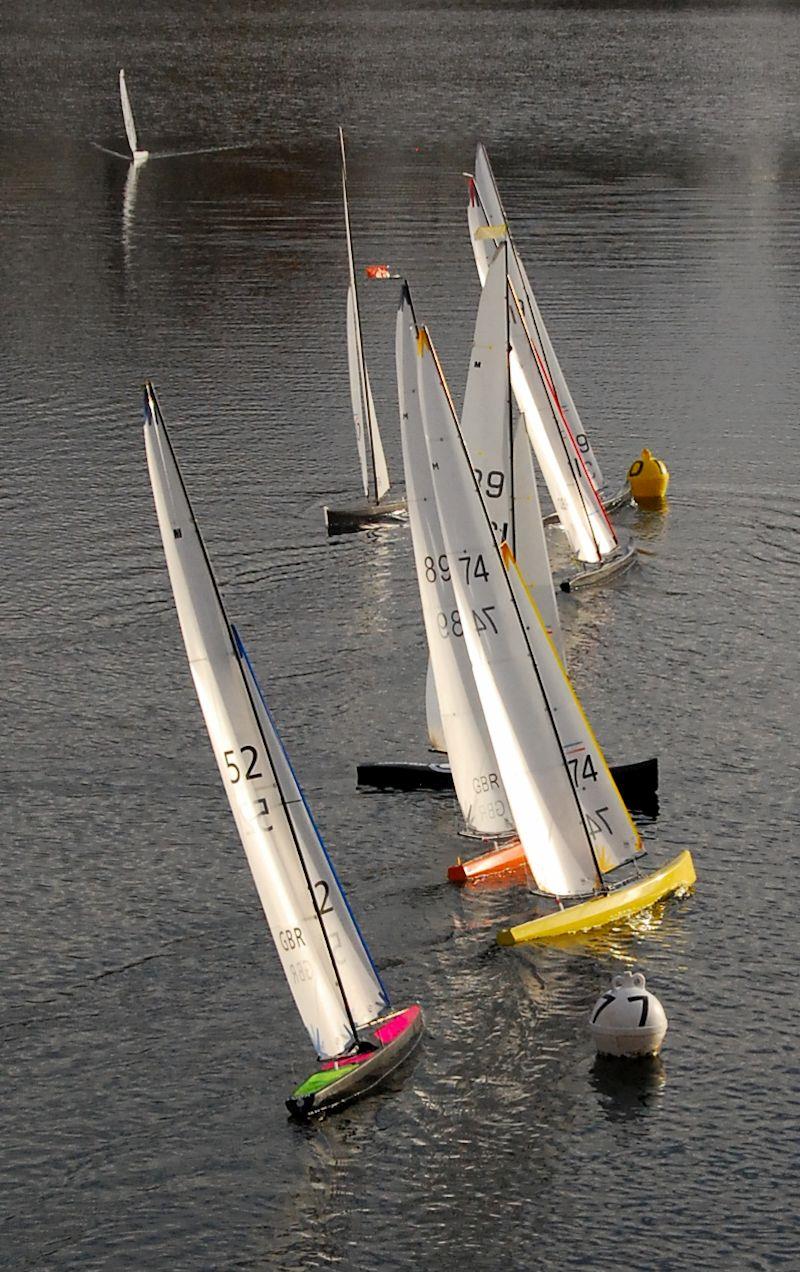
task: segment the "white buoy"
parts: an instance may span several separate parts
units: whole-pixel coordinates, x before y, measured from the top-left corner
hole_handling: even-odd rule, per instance
[[[596,1002],[590,1015],[589,1026],[599,1054],[620,1057],[638,1057],[658,1054],[669,1025],[660,1001],[646,989],[644,975],[628,972],[614,977],[611,988]]]

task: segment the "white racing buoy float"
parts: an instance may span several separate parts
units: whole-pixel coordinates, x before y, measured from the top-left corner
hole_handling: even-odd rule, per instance
[[[667,1017],[659,1000],[645,988],[645,978],[642,974],[627,972],[614,977],[611,988],[597,1000],[590,1015],[589,1026],[599,1054],[617,1057],[639,1057],[658,1054],[668,1028]]]

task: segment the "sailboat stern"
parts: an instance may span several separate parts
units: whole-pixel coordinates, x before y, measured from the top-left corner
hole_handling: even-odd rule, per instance
[[[367,530],[376,525],[397,523],[407,521],[407,513],[405,501],[399,500],[374,504],[366,503],[338,509],[325,506],[324,511],[327,534],[331,536]]]
[[[359,1033],[363,1046],[358,1052],[325,1062],[292,1092],[286,1103],[291,1116],[302,1121],[344,1106],[361,1097],[380,1084],[409,1059],[418,1045],[424,1029],[424,1021],[421,1007],[416,1003],[381,1017]]]
[[[571,592],[606,581],[611,577],[620,574],[632,566],[637,561],[637,548],[632,536],[620,531],[618,546],[613,552],[598,562],[583,566],[578,573],[562,580],[559,585],[562,592]]]
[[[482,882],[489,878],[503,876],[503,882],[510,883],[516,881],[508,876],[515,875],[526,876],[528,870],[527,859],[522,845],[517,838],[510,843],[498,845],[474,858],[465,861],[460,860],[447,868],[448,880],[453,883],[462,884]]]
[[[660,869],[606,894],[564,908],[497,933],[497,943],[501,945],[515,945],[536,940],[545,940],[577,934],[623,920],[650,907],[659,900],[673,893],[683,894],[689,890],[697,879],[691,853],[685,850]]]

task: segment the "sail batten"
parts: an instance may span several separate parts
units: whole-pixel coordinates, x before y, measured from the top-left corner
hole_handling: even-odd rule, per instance
[[[321,1058],[335,1058],[355,1043],[357,1028],[371,1022],[389,1002],[357,927],[270,716],[237,633],[230,625],[152,388],[147,385],[145,401],[145,443],[157,514],[177,611],[195,686],[223,783],[278,955],[307,1031]]]

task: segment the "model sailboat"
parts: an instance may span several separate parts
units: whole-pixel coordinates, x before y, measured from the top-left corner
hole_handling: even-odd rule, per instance
[[[500,935],[503,943],[584,930],[645,907],[667,893],[688,887],[695,878],[690,854],[685,852],[646,880],[627,877],[618,884],[622,870],[634,873],[643,846],[561,663],[545,624],[511,559],[514,582],[507,573],[436,355],[424,327],[418,337],[418,395],[433,487],[457,605],[459,623],[500,774],[529,869],[540,893],[562,907],[557,915],[546,915]],[[564,901],[581,903],[574,912]]]
[[[497,541],[508,540],[560,656],[564,660],[562,637],[541,517],[532,452],[523,422],[512,412],[507,267],[507,246],[501,243],[488,270],[478,309],[462,415],[462,432]],[[409,412],[418,411],[415,347],[417,332],[407,286],[398,312],[397,369],[406,485],[413,542],[430,655],[426,692],[426,712],[429,741],[433,749],[463,755],[472,731],[485,728],[463,641],[443,642],[436,624],[456,607],[451,582],[436,564],[444,550],[430,482],[424,445],[409,421]],[[493,789],[479,785],[485,778],[475,772],[458,775],[459,759],[452,764],[365,764],[358,767],[359,784],[406,789],[446,788],[449,767],[467,828],[492,837],[492,824],[475,825],[473,811],[479,793],[494,789],[493,810],[502,805],[504,821],[509,807],[499,795],[496,766],[483,765],[483,773],[495,771]],[[657,811],[658,766],[655,758],[635,764],[616,766],[613,771],[629,807],[649,814]],[[451,878],[458,882],[500,868],[493,852],[451,868]],[[444,696],[450,727],[445,729],[438,697]],[[443,593],[433,614],[429,614],[434,590]],[[495,837],[501,822],[494,822]]]
[[[319,1058],[319,1068],[294,1090],[287,1103],[291,1114],[304,1118],[345,1104],[369,1091],[406,1060],[417,1045],[424,1025],[419,1005],[391,1011],[388,996],[351,911],[272,720],[238,631],[229,622],[152,386],[146,384],[144,400],[144,430],[148,466],[167,565],[190,668],[221,777],[280,960],[301,1017]]]
[[[505,214],[484,147],[478,146],[475,175],[470,177],[468,222],[478,273],[483,285],[499,244],[508,241],[508,261],[511,361],[511,377],[514,393],[557,514],[581,569],[579,574],[561,584],[567,590],[596,581],[631,565],[636,551],[627,537],[618,535],[609,518],[599,491],[603,477],[554,351],[528,279],[509,233]]]
[[[468,833],[496,839],[513,835],[514,825],[477,693],[462,633],[449,563],[438,514],[420,416],[416,368],[417,328],[409,290],[405,284],[397,317],[396,352],[402,444],[409,518],[422,608],[430,657],[430,671],[438,704],[444,744],[448,755],[454,786]],[[484,567],[480,557],[471,566],[479,571]]]
[[[119,88],[120,102],[126,136],[130,150],[129,155],[105,147],[93,142],[95,148],[139,167],[149,158],[177,158],[242,148],[236,144],[230,144],[176,151],[163,151],[153,152],[139,147],[137,129],[126,81],[125,71],[121,68],[119,72]]]
[[[347,508],[336,509],[324,507],[328,534],[356,531],[377,523],[396,520],[404,515],[403,501],[386,501],[390,482],[364,352],[348,203],[346,156],[343,130],[339,127],[341,157],[342,191],[349,274],[347,298],[347,339],[349,379],[352,409],[365,503]]]

